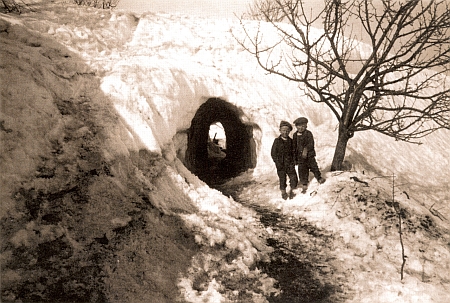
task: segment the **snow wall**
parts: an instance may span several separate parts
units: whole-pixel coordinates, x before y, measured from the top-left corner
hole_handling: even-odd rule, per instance
[[[233,108],[237,118],[245,127],[235,133],[236,138],[243,137],[249,140],[250,158],[242,167],[247,168],[255,168],[255,173],[273,170],[270,157],[270,147],[278,133],[278,127],[281,120],[292,121],[299,116],[307,116],[310,120],[310,127],[318,132],[317,141],[319,149],[330,148],[320,143],[320,136],[335,136],[333,129],[334,122],[328,109],[320,105],[307,102],[306,97],[301,96],[297,84],[286,81],[282,78],[266,74],[257,66],[254,58],[240,47],[233,34],[242,35],[242,28],[235,22],[184,17],[146,15],[141,17],[131,40],[127,45],[127,53],[111,67],[102,81],[102,90],[111,97],[117,110],[129,125],[134,129],[146,148],[164,154],[170,161],[177,156],[189,166],[189,161],[185,161],[188,148],[188,133],[195,128],[195,116],[203,104],[216,100]],[[213,105],[203,118],[210,124],[223,121],[219,116],[224,109]],[[228,142],[235,141],[229,131],[233,123],[225,126]],[[323,164],[329,160],[322,157]],[[241,153],[246,153],[245,149],[240,149]]]
[[[270,148],[274,138],[278,135],[278,125],[281,120],[292,121],[301,115],[310,119],[309,127],[315,135],[318,162],[321,169],[327,171],[331,162],[337,135],[337,121],[325,105],[311,102],[302,92],[298,83],[290,82],[283,78],[265,73],[257,66],[255,58],[241,47],[236,40],[243,41],[243,26],[236,21],[204,19],[193,17],[149,14],[141,16],[126,48],[110,67],[102,81],[102,90],[111,97],[117,110],[132,127],[148,149],[163,153],[170,160],[177,156],[186,164],[187,137],[194,117],[202,104],[212,99],[220,99],[234,107],[241,122],[248,127],[248,133],[241,132],[243,137],[248,135],[251,142],[251,161],[245,168],[254,168],[254,175],[275,173],[270,156]],[[448,164],[446,131],[438,132],[422,140],[423,144],[412,150],[409,143],[401,142],[374,132],[369,131],[357,134],[349,143],[346,158],[352,169],[370,171],[383,175],[394,173],[407,183],[425,172],[430,172],[422,184],[410,184],[418,190],[431,187],[450,176],[448,171],[439,169],[430,171],[429,163],[440,161],[439,166]],[[244,25],[250,31],[260,30],[269,41],[274,41],[278,38],[269,24],[249,22]],[[431,199],[443,199],[442,189],[439,194]],[[371,154],[363,153],[369,145]]]
[[[63,286],[89,298],[97,296],[100,302],[109,292],[116,300],[140,302],[160,296],[173,301],[177,292],[177,273],[187,271],[200,244],[211,248],[217,243],[241,253],[239,267],[246,269],[256,260],[263,259],[267,249],[258,236],[262,232],[249,210],[209,188],[186,169],[187,139],[194,119],[203,105],[213,103],[213,110],[205,110],[205,117],[218,118],[217,108],[229,111],[241,128],[232,129],[247,136],[249,156],[242,165],[253,169],[252,173],[277,177],[270,158],[270,146],[277,135],[280,120],[292,121],[299,116],[306,116],[315,135],[319,165],[326,171],[334,148],[336,123],[327,108],[310,102],[301,94],[296,84],[262,72],[256,65],[254,58],[239,46],[232,34],[239,35],[242,29],[237,22],[178,16],[146,14],[142,16],[69,7],[56,14],[53,7],[39,12],[39,18],[27,13],[14,17],[1,15],[2,53],[2,88],[2,174],[1,211],[3,237],[2,265],[9,265],[1,285],[9,289],[6,300],[14,300],[21,291],[31,290],[32,294],[42,296],[62,293]],[[403,144],[370,132],[356,135],[350,142],[347,156],[354,169],[390,173],[393,168],[408,181],[408,176],[427,175],[421,184],[410,184],[418,190],[449,180],[449,144],[443,132],[435,134],[440,140],[427,139],[413,152]],[[90,279],[106,273],[108,292],[100,293]],[[446,189],[441,187],[426,202],[445,201]],[[43,276],[49,285],[61,287],[47,293],[42,290]],[[145,280],[158,285],[157,291],[137,282]],[[142,268],[152,276],[137,276]],[[369,156],[363,153],[369,147],[375,151]],[[44,262],[49,258],[56,261],[51,264]],[[182,220],[170,214],[181,214]]]
[[[274,75],[269,75],[259,68],[254,57],[243,49],[237,41],[244,41],[243,26],[236,20],[212,19],[164,14],[150,14],[136,15],[128,13],[74,8],[68,7],[63,13],[39,12],[46,15],[42,20],[23,17],[15,21],[60,41],[80,56],[100,78],[101,90],[127,127],[132,144],[120,148],[144,149],[162,155],[170,162],[178,159],[189,169],[197,174],[192,154],[207,140],[203,137],[195,139],[200,142],[189,146],[188,137],[196,126],[204,127],[215,119],[222,120],[220,106],[214,106],[204,112],[196,124],[194,119],[202,106],[208,101],[221,103],[232,116],[228,121],[229,128],[237,123],[240,127],[233,130],[233,136],[242,141],[237,144],[233,155],[239,165],[232,169],[237,173],[251,168],[255,175],[272,174],[276,178],[275,169],[270,157],[270,146],[277,135],[280,120],[292,121],[302,115],[310,120],[309,127],[315,135],[318,164],[326,172],[330,166],[337,136],[337,121],[327,106],[309,101],[299,88],[298,84]],[[346,159],[353,170],[373,171],[379,175],[394,174],[417,191],[436,192],[426,200],[449,199],[444,190],[434,187],[442,181],[450,178],[450,171],[436,167],[449,167],[447,131],[438,132],[422,140],[423,144],[412,150],[409,143],[401,142],[374,132],[357,133],[349,142]],[[244,25],[246,29],[255,32],[260,29],[266,39],[273,42],[278,38],[269,24],[249,21]],[[417,179],[423,179],[419,185],[410,182]],[[198,132],[204,136],[207,131],[203,129]],[[246,155],[239,159],[239,152]],[[364,152],[369,147],[372,153]],[[428,178],[419,177],[426,173]]]

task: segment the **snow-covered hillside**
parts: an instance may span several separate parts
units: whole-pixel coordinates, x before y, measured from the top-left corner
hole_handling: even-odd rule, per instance
[[[304,218],[317,227],[332,233],[335,256],[329,266],[336,272],[347,272],[347,302],[446,302],[450,293],[449,180],[449,131],[439,131],[425,138],[422,145],[411,145],[371,132],[358,133],[350,140],[346,159],[350,171],[330,174],[329,169],[337,136],[335,119],[326,107],[307,101],[295,84],[261,71],[252,57],[234,39],[243,33],[240,24],[233,20],[150,13],[139,15],[119,11],[99,10],[65,4],[39,2],[20,15],[0,14],[1,66],[1,143],[2,301],[40,301],[139,302],[272,302],[280,293],[276,279],[258,269],[257,262],[269,262],[273,248],[266,241],[274,236],[272,230],[262,225],[255,210],[224,195],[198,179],[213,171],[202,163],[210,123],[220,121],[226,129],[228,169],[231,177],[226,186],[240,188],[240,198],[296,218]],[[328,181],[319,187],[313,179],[309,192],[286,202],[278,198],[277,176],[270,155],[270,146],[277,135],[280,120],[292,121],[299,116],[309,117],[309,128],[315,135],[318,162]],[[406,252],[405,279],[400,280],[401,251],[395,210],[392,203],[392,173],[396,176],[395,198],[401,210]]]

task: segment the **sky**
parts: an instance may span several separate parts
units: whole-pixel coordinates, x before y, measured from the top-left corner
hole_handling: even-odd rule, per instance
[[[238,18],[247,12],[248,8],[255,0],[199,0],[197,1],[191,0],[121,0],[116,8],[132,11],[138,13],[142,13],[148,11],[154,12],[177,13],[204,17],[225,18]],[[322,1],[314,0],[305,0],[304,3],[306,8],[316,9],[320,9]]]
[[[187,272],[179,278],[177,287],[186,302],[220,302],[230,300],[237,294],[224,290],[224,280],[236,278],[233,285],[241,285],[247,278],[255,282],[246,289],[254,303],[266,303],[268,295],[280,293],[276,281],[253,266],[258,260],[271,260],[268,239],[281,239],[285,236],[261,225],[255,210],[228,197],[200,180],[185,167],[182,160],[192,119],[200,106],[209,98],[220,98],[239,108],[242,121],[252,127],[257,163],[256,167],[229,181],[229,187],[243,187],[240,199],[294,219],[304,220],[332,235],[332,270],[348,280],[347,303],[375,303],[384,302],[407,303],[446,303],[450,292],[449,204],[450,154],[449,131],[439,131],[425,138],[422,145],[412,145],[369,131],[355,134],[349,143],[346,157],[352,166],[349,171],[333,173],[329,171],[337,136],[336,121],[324,105],[307,102],[295,83],[261,72],[252,56],[243,50],[230,33],[242,34],[240,25],[226,20],[209,20],[162,15],[149,15],[138,19],[127,13],[56,6],[36,13],[0,15],[1,26],[7,29],[2,36],[2,56],[9,58],[0,75],[7,85],[2,86],[2,140],[8,148],[2,152],[1,170],[8,178],[1,178],[2,222],[13,221],[20,217],[14,207],[18,187],[45,192],[65,186],[83,167],[95,180],[88,189],[95,202],[76,205],[96,220],[110,224],[127,224],[128,212],[120,213],[120,206],[129,203],[135,189],[142,195],[147,195],[161,213],[178,215],[189,228],[201,250],[193,256]],[[280,198],[276,170],[270,156],[270,150],[281,120],[293,121],[299,116],[306,116],[316,140],[317,161],[327,181],[321,185],[312,179],[307,194],[285,201]],[[8,247],[20,247],[44,241],[40,234],[53,239],[64,235],[73,242],[77,239],[72,230],[34,220],[12,230]],[[405,225],[404,238],[407,255],[404,280],[399,279],[400,247],[393,209],[386,203],[391,197],[392,188],[388,177],[394,173],[397,177],[396,199],[409,220]],[[135,167],[130,159],[144,152],[161,157],[163,168],[157,179],[144,161]],[[141,300],[146,289],[145,270],[150,277],[155,272],[143,266],[143,276],[126,295]],[[112,170],[108,175],[93,175],[91,165],[110,162]],[[125,269],[117,280],[109,279],[109,286],[126,291],[121,284],[130,272]],[[165,257],[167,247],[160,247],[160,256],[141,254],[138,259]],[[56,169],[53,177],[35,177],[48,167]],[[136,247],[151,240],[143,237],[134,239]],[[25,273],[8,274],[8,284]],[[8,252],[2,256],[6,265],[15,256]],[[96,228],[89,232],[102,234],[105,227],[93,224]],[[121,199],[111,199],[109,194],[123,192]],[[204,279],[205,287],[199,289],[194,282]],[[439,210],[444,220],[430,212]],[[103,203],[104,208],[96,210],[95,203]],[[93,87],[92,74],[100,84]],[[256,30],[256,23],[249,23],[250,30]],[[307,240],[292,230],[301,242]],[[127,175],[138,176],[131,183]],[[103,272],[113,275],[109,267]]]
[[[131,11],[141,13],[146,11],[172,13],[180,13],[205,17],[233,18],[235,15],[239,16],[246,11],[247,7],[254,0],[197,0],[195,1],[189,0],[121,0],[116,8],[124,9],[128,9]]]

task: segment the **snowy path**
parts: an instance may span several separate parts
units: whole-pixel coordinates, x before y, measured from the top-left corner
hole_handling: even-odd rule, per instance
[[[401,256],[398,227],[399,220],[391,203],[392,187],[388,180],[355,172],[326,173],[327,182],[319,186],[316,180],[311,180],[307,194],[298,194],[293,200],[282,200],[279,193],[277,178],[272,175],[255,176],[244,174],[220,186],[219,190],[245,206],[257,211],[260,223],[267,231],[266,243],[274,249],[270,263],[258,263],[259,268],[277,281],[282,293],[281,297],[271,298],[270,302],[346,302],[350,303],[371,302],[418,302],[448,302],[448,251],[443,247],[448,243],[446,230],[440,227],[430,215],[428,210],[411,201],[408,195],[399,193],[397,188],[395,197],[401,208],[403,242],[407,257],[404,280],[400,278]],[[433,281],[445,281],[438,284]]]
[[[329,232],[315,227],[305,219],[286,215],[276,208],[262,197],[256,195],[252,199],[240,193],[252,187],[252,182],[247,182],[237,187],[236,184],[218,186],[218,189],[228,196],[248,207],[254,209],[260,217],[260,222],[264,225],[270,236],[267,240],[267,244],[275,250],[271,254],[271,262],[259,262],[256,266],[271,277],[276,279],[281,292],[279,296],[268,298],[270,302],[289,302],[293,303],[300,302],[343,302],[351,297],[352,293],[348,286],[350,277],[348,271],[344,271],[337,263],[334,253],[334,243],[338,239]]]

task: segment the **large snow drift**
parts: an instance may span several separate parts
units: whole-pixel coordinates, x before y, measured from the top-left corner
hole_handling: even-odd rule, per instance
[[[209,125],[221,121],[226,133],[229,163],[224,171],[232,171],[231,178],[246,170],[244,177],[259,181],[255,190],[245,194],[261,199],[291,215],[302,216],[342,236],[342,262],[353,262],[348,252],[363,256],[363,247],[384,239],[380,230],[369,236],[362,226],[382,225],[376,217],[370,222],[350,214],[356,210],[346,208],[347,216],[340,216],[327,201],[353,198],[350,186],[341,193],[336,191],[346,181],[328,173],[327,189],[313,198],[299,197],[284,205],[278,200],[277,179],[270,157],[270,147],[278,132],[279,121],[306,116],[316,139],[317,160],[323,171],[328,172],[337,135],[335,121],[327,107],[307,101],[295,84],[262,72],[256,65],[254,58],[243,50],[235,40],[243,32],[238,22],[222,19],[209,19],[161,14],[133,14],[47,4],[18,16],[0,14],[2,101],[1,114],[2,228],[2,294],[5,300],[24,299],[47,300],[56,294],[65,293],[61,300],[80,298],[93,301],[144,302],[156,298],[162,302],[172,302],[177,299],[193,302],[217,302],[238,296],[223,286],[225,273],[234,272],[261,285],[246,292],[245,302],[265,302],[267,297],[278,293],[275,281],[254,267],[256,261],[267,261],[271,249],[264,242],[270,233],[258,222],[255,212],[210,188],[195,175],[212,172],[205,159]],[[394,173],[412,200],[402,199],[402,206],[421,215],[438,208],[443,218],[430,219],[440,232],[436,240],[422,234],[419,239],[435,246],[427,257],[433,266],[426,270],[428,280],[418,281],[420,260],[412,248],[411,279],[401,284],[393,279],[398,275],[394,266],[386,266],[383,271],[389,278],[370,276],[362,265],[366,260],[361,257],[353,270],[363,281],[351,292],[359,302],[375,302],[380,294],[387,298],[396,292],[392,302],[423,300],[440,303],[448,290],[450,254],[446,245],[450,210],[448,206],[450,172],[448,131],[439,131],[425,138],[420,146],[395,141],[372,132],[359,133],[350,141],[346,159],[359,177],[376,178]],[[381,182],[364,194],[377,196],[390,186]],[[388,262],[388,257],[374,258],[369,267]],[[389,238],[384,250],[397,248]],[[412,291],[418,284],[424,295]],[[372,247],[369,256],[377,255],[377,250]]]

